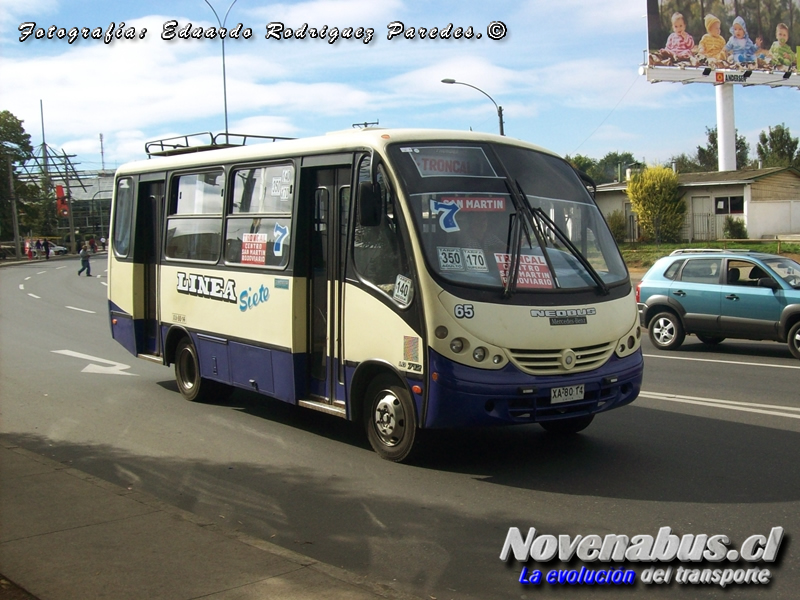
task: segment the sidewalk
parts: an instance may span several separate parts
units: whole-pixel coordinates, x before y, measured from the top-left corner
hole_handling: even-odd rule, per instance
[[[200,598],[215,600],[285,599],[290,600],[375,600],[383,598],[412,600],[408,595],[245,534],[224,530],[193,514],[177,509],[141,492],[130,491],[4,441],[0,445],[0,597],[18,600],[80,600],[106,598],[112,600],[178,600]],[[30,596],[3,581],[4,578],[29,592]]]

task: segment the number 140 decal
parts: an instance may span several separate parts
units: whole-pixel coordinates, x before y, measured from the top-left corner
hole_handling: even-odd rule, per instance
[[[473,305],[469,304],[457,304],[454,308],[454,313],[455,317],[459,319],[464,318],[469,319],[473,318],[474,314],[474,310]]]

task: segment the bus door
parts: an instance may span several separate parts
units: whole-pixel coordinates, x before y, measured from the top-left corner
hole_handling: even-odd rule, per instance
[[[158,272],[161,224],[164,209],[165,183],[163,179],[153,181],[140,181],[138,192],[136,235],[134,255],[134,262],[142,267],[141,275],[136,275],[143,295],[142,319],[143,326],[137,337],[137,354],[160,356],[161,352],[158,307]]]
[[[305,179],[313,189],[313,209],[310,246],[310,272],[308,308],[309,338],[309,390],[313,400],[344,408],[345,395],[344,376],[342,300],[346,243],[351,193],[351,166],[317,168]]]

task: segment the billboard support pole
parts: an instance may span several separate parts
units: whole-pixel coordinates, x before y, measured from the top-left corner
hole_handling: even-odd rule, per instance
[[[736,159],[736,137],[734,107],[734,96],[733,85],[729,84],[715,85],[716,91],[717,139],[718,147],[718,171],[733,171],[737,170]]]

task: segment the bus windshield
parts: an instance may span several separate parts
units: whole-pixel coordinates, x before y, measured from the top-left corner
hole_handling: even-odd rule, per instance
[[[627,270],[603,217],[575,171],[561,158],[533,150],[500,144],[439,142],[424,144],[400,144],[389,147],[389,153],[402,180],[429,269],[437,276],[453,284],[497,289],[505,293],[584,289],[594,287],[601,289],[628,280]]]

